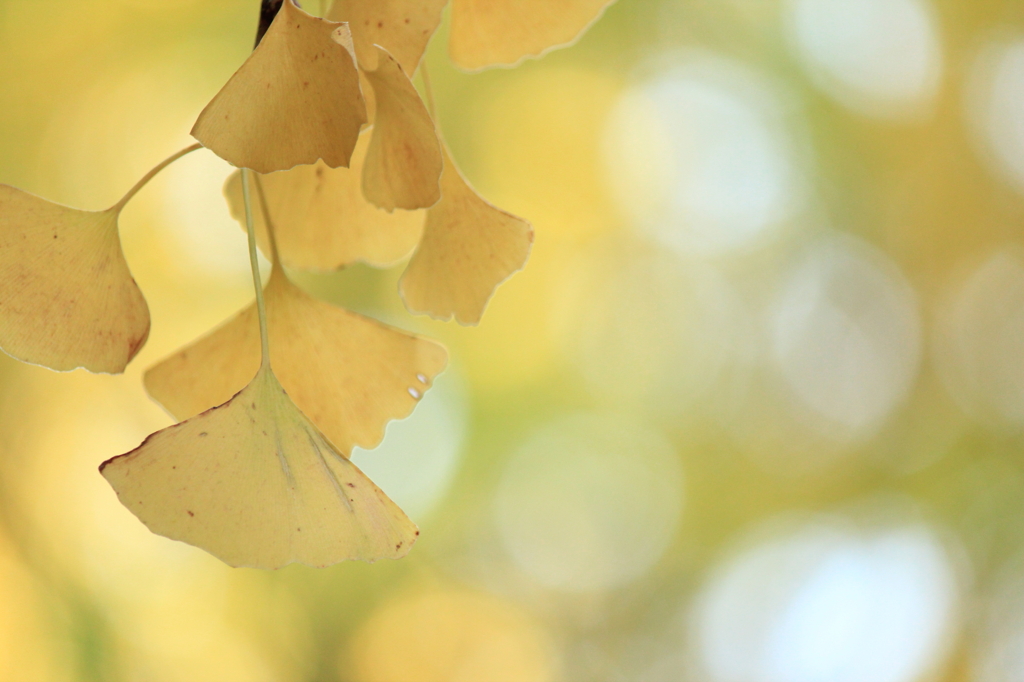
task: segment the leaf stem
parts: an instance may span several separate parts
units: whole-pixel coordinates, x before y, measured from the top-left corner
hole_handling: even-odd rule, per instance
[[[259,323],[261,344],[261,369],[269,367],[270,363],[267,317],[262,284],[259,271],[256,240],[249,184],[249,176],[252,171],[242,168],[242,184],[250,262],[255,290]]]
[[[174,154],[158,164],[153,168],[134,185],[121,200],[110,209],[111,211],[120,212],[131,199],[162,170],[171,164],[187,154],[202,148],[202,144],[196,143]]]
[[[270,249],[271,262],[275,270],[282,267],[280,262],[278,246],[276,240],[276,231],[271,218],[269,209],[262,183],[261,176],[257,173],[252,176],[254,180],[267,233]]]

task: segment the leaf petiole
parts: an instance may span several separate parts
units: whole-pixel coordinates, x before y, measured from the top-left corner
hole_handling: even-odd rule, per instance
[[[242,186],[250,262],[256,297],[261,343],[261,368],[269,367],[270,363],[267,318],[262,284],[259,271],[256,240],[249,183],[249,175],[253,172],[248,169],[243,168],[241,172]]]
[[[120,212],[131,199],[161,171],[171,164],[187,154],[202,148],[203,145],[196,143],[174,154],[158,164],[153,168],[129,190],[119,202],[113,206],[110,210],[114,212]]]

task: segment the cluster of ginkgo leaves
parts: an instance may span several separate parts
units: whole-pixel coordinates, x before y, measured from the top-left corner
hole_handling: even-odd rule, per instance
[[[451,159],[428,108],[411,82],[448,0],[336,0],[323,18],[311,16],[292,0],[264,0],[256,49],[202,112],[191,132],[198,142],[156,166],[112,208],[96,212],[68,208],[0,184],[0,348],[17,359],[63,371],[122,372],[149,337],[149,310],[122,253],[117,220],[123,208],[162,168],[203,146],[238,168],[223,188],[233,214],[247,229],[256,301],[234,318],[145,372],[147,392],[181,422],[150,436],[140,447],[99,467],[124,505],[155,533],[201,547],[232,565],[274,569],[296,561],[320,567],[348,559],[400,558],[408,552],[420,532],[404,513],[348,459],[354,445],[369,449],[380,443],[388,420],[406,417],[448,362],[444,347],[312,298],[291,282],[284,268],[337,270],[357,261],[385,267],[411,256],[400,282],[400,293],[410,312],[475,325],[497,285],[524,266],[534,237],[530,224],[487,203],[466,182]],[[577,38],[611,0],[451,0],[450,58],[464,70],[511,64]],[[273,264],[265,289],[257,269],[257,243]]]

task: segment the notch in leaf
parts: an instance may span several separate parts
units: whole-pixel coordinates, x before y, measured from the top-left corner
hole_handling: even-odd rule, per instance
[[[157,173],[178,158],[200,147],[195,145],[177,153],[153,169],[114,206],[104,211],[85,211],[62,206],[10,186],[0,184],[0,348],[17,359],[64,372],[81,367],[95,373],[121,373],[146,342],[150,327],[149,308],[130,271],[120,243],[118,219],[125,205]]]
[[[330,167],[347,167],[361,127],[367,120],[365,103],[361,94],[348,26],[314,17],[299,9],[292,0],[286,0],[259,45],[200,115],[191,134],[205,146],[235,166],[265,173],[288,169],[300,164],[312,164],[321,158]]]

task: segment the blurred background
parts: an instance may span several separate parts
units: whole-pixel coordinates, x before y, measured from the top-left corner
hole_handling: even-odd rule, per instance
[[[142,391],[142,371],[247,305],[251,295],[244,234],[230,218],[220,189],[230,167],[206,151],[188,156],[157,178],[127,209],[121,222],[126,255],[153,313],[152,337],[123,377],[59,374],[0,357],[0,679],[34,681],[671,682],[808,682],[1021,681],[1024,671],[1024,4],[1013,0],[619,0],[577,45],[513,69],[463,75],[446,61],[447,18],[426,56],[437,97],[439,124],[467,177],[487,199],[534,222],[537,242],[527,269],[499,289],[480,327],[465,329],[407,315],[395,291],[401,268],[295,275],[303,287],[320,297],[445,342],[453,363],[409,419],[392,424],[382,447],[353,458],[423,529],[405,561],[263,571],[229,568],[200,550],[151,535],[118,501],[96,467],[172,421]],[[257,0],[0,0],[0,181],[78,208],[109,207],[152,165],[187,144],[193,120],[252,49]]]

